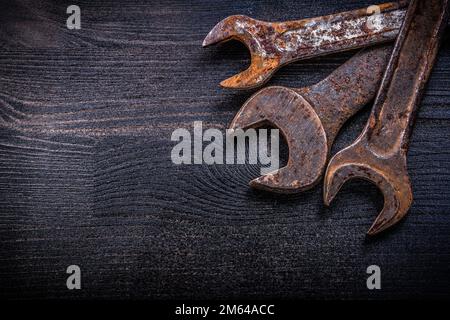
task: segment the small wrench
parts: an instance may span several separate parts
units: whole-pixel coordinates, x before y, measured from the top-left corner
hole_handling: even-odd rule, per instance
[[[413,198],[411,185],[407,170],[406,157],[410,136],[417,108],[437,55],[439,44],[448,16],[448,0],[412,0],[408,9],[369,119],[363,131],[353,144],[339,152],[331,159],[326,172],[324,182],[324,202],[328,206],[343,184],[350,179],[357,178],[362,178],[372,182],[379,187],[384,196],[384,207],[368,231],[368,235],[374,235],[392,226],[406,215],[412,203]]]
[[[203,46],[209,45],[234,39],[243,42],[251,52],[251,63],[248,69],[220,83],[224,88],[247,89],[259,86],[265,83],[278,68],[294,61],[342,51],[365,47],[371,45],[395,40],[404,17],[408,1],[404,0],[396,2],[387,3],[376,6],[380,13],[373,16],[371,11],[366,8],[320,17],[294,21],[270,23],[253,19],[243,15],[230,16],[221,21],[212,29],[204,40]]]
[[[280,129],[288,144],[289,150],[289,159],[286,167],[253,180],[249,183],[252,187],[280,193],[291,193],[304,191],[311,188],[318,183],[326,167],[329,152],[333,142],[340,128],[346,121],[374,98],[380,83],[392,49],[392,45],[383,45],[362,50],[333,72],[327,78],[316,84],[306,88],[294,89],[278,86],[264,88],[247,100],[230,125],[231,129],[260,127],[267,123]]]

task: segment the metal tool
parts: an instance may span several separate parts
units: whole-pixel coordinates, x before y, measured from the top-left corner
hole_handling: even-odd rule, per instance
[[[326,167],[329,151],[336,136],[341,127],[346,121],[374,98],[378,89],[392,49],[391,44],[365,49],[358,53],[320,82],[310,87],[295,89],[277,86],[264,88],[250,98],[243,106],[237,114],[230,125],[230,129],[259,127],[268,123],[280,129],[288,144],[289,150],[289,157],[287,166],[251,181],[250,185],[256,188],[281,193],[291,193],[303,191],[311,188],[319,182]]]
[[[408,1],[404,0],[396,2],[386,3],[375,7],[380,10],[378,15],[373,16],[372,11],[367,8],[314,18],[284,22],[264,22],[242,15],[229,16],[220,22],[212,29],[204,40],[203,46],[209,45],[234,39],[243,42],[251,52],[251,64],[248,69],[232,77],[221,82],[222,87],[241,89],[246,89],[259,86],[266,82],[278,68],[294,61],[342,51],[365,47],[371,45],[395,40],[405,15],[405,11]]]
[[[448,0],[412,0],[396,43],[368,122],[362,133],[353,144],[336,154],[331,160],[326,171],[324,183],[324,202],[328,206],[341,187],[347,180],[355,178],[362,178],[370,181],[379,187],[384,196],[384,207],[369,230],[368,235],[374,235],[395,224],[407,214],[413,199],[410,180],[407,172],[406,155],[413,123],[423,90],[431,72],[438,51],[439,41],[447,22],[448,12]]]

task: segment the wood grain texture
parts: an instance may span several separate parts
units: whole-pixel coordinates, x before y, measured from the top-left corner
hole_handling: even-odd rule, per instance
[[[254,92],[238,92],[220,89],[217,83],[246,67],[249,55],[242,44],[230,43],[207,49],[200,47],[203,38],[216,22],[229,15],[241,13],[260,19],[276,21],[316,16],[371,5],[370,1],[138,1],[76,1],[82,11],[82,30],[72,31],[65,28],[67,1],[1,1],[0,10],[0,298],[250,298],[263,297],[286,298],[363,298],[448,297],[450,286],[450,52],[450,37],[448,32],[425,94],[413,135],[408,161],[415,199],[409,215],[397,228],[375,239],[367,240],[364,235],[382,204],[382,195],[368,183],[357,181],[347,184],[329,209],[322,206],[320,186],[306,193],[292,196],[277,196],[249,189],[247,183],[260,172],[257,165],[177,166],[170,161],[170,132],[179,127],[191,128],[193,121],[204,121],[205,127],[225,128],[241,105]],[[280,70],[270,83],[298,87],[317,82],[346,60],[352,52],[292,64]],[[368,109],[344,127],[333,148],[333,153],[349,144],[359,134],[368,116]],[[75,291],[66,290],[66,267],[72,264],[81,266],[83,290]],[[382,269],[382,291],[366,290],[366,267],[377,263]]]

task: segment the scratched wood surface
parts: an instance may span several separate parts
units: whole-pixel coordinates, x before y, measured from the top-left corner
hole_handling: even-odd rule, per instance
[[[260,172],[258,165],[175,166],[170,160],[171,132],[178,127],[191,128],[193,121],[203,121],[205,128],[225,128],[242,104],[252,93],[223,90],[217,86],[220,81],[246,67],[249,55],[243,45],[234,42],[207,49],[201,47],[202,39],[217,21],[231,14],[246,14],[256,18],[275,21],[309,17],[368,6],[372,1],[333,0],[297,1],[142,1],[85,0],[75,2],[81,7],[82,29],[70,31],[65,26],[67,2],[5,0],[0,8],[0,298],[146,298],[151,299],[184,298],[365,298],[448,297],[450,288],[450,39],[448,31],[423,101],[413,135],[408,161],[415,199],[408,217],[393,230],[375,239],[365,239],[365,232],[382,206],[382,195],[369,183],[357,181],[346,185],[330,209],[322,206],[320,186],[306,193],[292,196],[275,196],[249,189],[246,183]],[[297,87],[317,82],[348,58],[351,52],[297,63],[283,68],[269,83]],[[333,153],[350,143],[360,132],[368,115],[367,109],[344,128],[333,149]],[[366,267],[372,264],[380,265],[382,272],[382,291],[366,290]],[[66,267],[72,264],[80,265],[82,272],[82,290],[66,290]]]

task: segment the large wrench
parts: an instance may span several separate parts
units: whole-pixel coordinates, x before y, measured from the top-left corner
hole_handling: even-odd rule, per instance
[[[367,8],[314,18],[293,21],[272,23],[256,20],[243,15],[230,16],[221,21],[212,29],[204,40],[203,46],[209,45],[234,39],[243,42],[251,52],[251,63],[248,69],[232,77],[221,82],[222,87],[241,89],[246,89],[259,86],[266,82],[278,68],[294,61],[347,50],[359,48],[394,40],[398,33],[405,14],[407,0],[387,3],[376,6],[380,13],[374,16],[373,12]]]
[[[369,230],[368,235],[374,235],[393,225],[406,215],[413,200],[411,185],[407,170],[406,155],[415,115],[423,91],[432,69],[438,51],[439,41],[442,35],[448,16],[448,0],[412,0],[409,7],[385,74],[366,127],[354,143],[336,154],[331,160],[326,171],[324,183],[324,202],[328,206],[343,184],[348,180],[354,178],[361,178],[371,181],[379,187],[384,196],[384,207]]]
[[[249,183],[252,187],[280,193],[291,193],[304,191],[311,188],[319,182],[326,167],[329,152],[333,142],[340,128],[346,121],[374,98],[378,89],[392,49],[391,44],[365,49],[358,53],[320,82],[307,88],[294,89],[278,86],[264,88],[247,100],[235,117],[230,125],[231,129],[260,127],[268,123],[280,129],[288,144],[289,150],[289,158],[286,167],[253,180]]]

